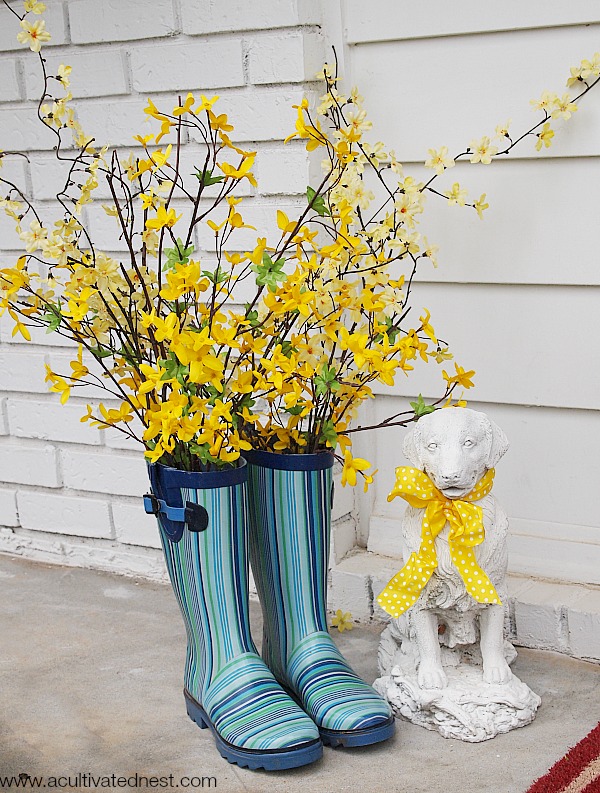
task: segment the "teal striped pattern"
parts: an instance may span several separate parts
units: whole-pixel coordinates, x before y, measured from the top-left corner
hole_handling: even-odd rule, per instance
[[[341,732],[376,729],[390,720],[391,712],[386,702],[353,672],[327,632],[326,613],[327,578],[331,516],[332,468],[328,467],[317,470],[285,470],[256,463],[265,459],[265,453],[250,453],[247,457],[249,465],[250,559],[263,610],[264,623],[263,657],[282,685],[290,691],[322,731]],[[269,466],[276,466],[276,460],[269,460]],[[286,457],[272,454],[271,458]]]
[[[179,542],[171,541],[159,522],[162,543],[170,579],[186,626],[188,643],[184,677],[185,689],[201,705],[220,737],[236,748],[265,751],[291,748],[319,738],[315,725],[281,688],[257,652],[250,633],[248,606],[248,564],[247,560],[246,483],[233,486],[204,489],[181,488],[182,500],[202,504],[209,514],[208,530],[193,533],[186,528]]]

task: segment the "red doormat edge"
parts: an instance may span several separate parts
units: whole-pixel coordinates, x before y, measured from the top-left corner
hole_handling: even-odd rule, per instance
[[[600,723],[589,734],[567,752],[565,756],[556,763],[545,775],[540,778],[528,789],[526,793],[560,793],[594,760],[600,756]],[[600,778],[589,780],[588,785],[581,788],[582,793],[593,793],[600,790]]]

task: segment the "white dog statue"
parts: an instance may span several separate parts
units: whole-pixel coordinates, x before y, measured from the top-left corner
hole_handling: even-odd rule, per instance
[[[484,413],[452,407],[422,416],[404,441],[404,454],[416,468],[404,467],[396,468],[396,483],[387,500],[399,495],[409,502],[402,525],[407,563],[380,594],[377,602],[394,618],[382,634],[378,657],[380,676],[373,686],[391,703],[396,715],[450,737],[472,742],[482,741],[531,722],[541,701],[509,668],[517,653],[504,634],[508,600],[506,586],[508,517],[491,493],[495,465],[508,449],[507,437]]]

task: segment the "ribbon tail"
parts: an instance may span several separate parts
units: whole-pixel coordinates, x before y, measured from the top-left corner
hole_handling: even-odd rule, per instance
[[[469,548],[464,548],[459,549],[454,546],[451,550],[452,561],[462,577],[467,592],[478,602],[484,604],[493,604],[502,605],[502,602],[494,586],[487,575],[477,563],[473,551]]]
[[[410,608],[415,603],[437,566],[437,557],[430,550],[425,556],[420,550],[419,553],[413,553],[402,569],[390,580],[377,599],[378,605],[395,619]]]

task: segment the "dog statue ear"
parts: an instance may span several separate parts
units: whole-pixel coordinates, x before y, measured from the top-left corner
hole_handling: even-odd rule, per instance
[[[488,469],[494,468],[497,463],[503,456],[509,448],[509,442],[504,432],[492,421],[488,419],[490,425],[491,443],[487,463]]]
[[[422,469],[423,465],[422,458],[419,450],[421,444],[420,433],[417,425],[406,434],[403,443],[403,452],[406,458],[416,467]]]

